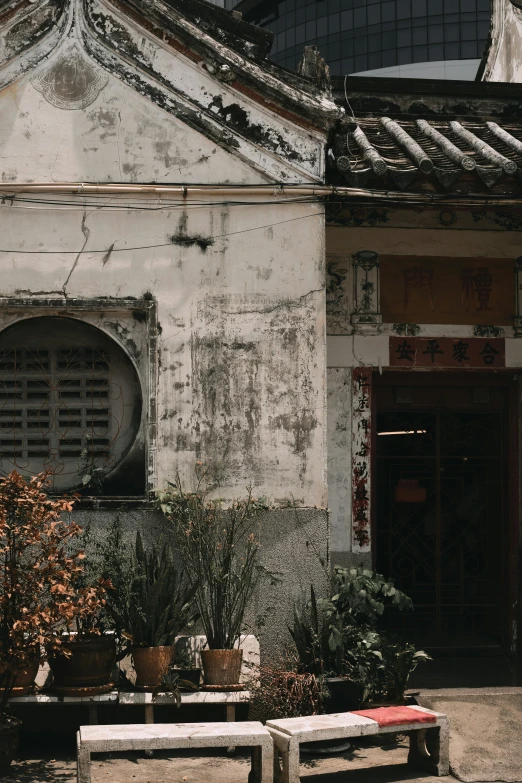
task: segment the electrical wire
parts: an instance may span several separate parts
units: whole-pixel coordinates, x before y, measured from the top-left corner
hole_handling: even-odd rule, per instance
[[[0,195],[0,208],[3,206],[7,208],[34,209],[39,207],[24,206],[18,206],[22,204],[35,205],[42,205],[49,211],[67,211],[67,207],[72,207],[74,211],[83,211],[87,209],[98,210],[107,209],[115,211],[145,211],[158,212],[179,209],[188,210],[198,208],[208,208],[241,206],[250,207],[290,204],[322,203],[323,199],[316,196],[303,196],[289,197],[282,199],[272,199],[268,201],[193,201],[189,202],[180,200],[149,206],[140,206],[134,202],[125,205],[111,203],[116,199],[112,198],[107,202],[102,204],[85,200],[80,203],[76,201],[34,199],[17,196]]]
[[[101,250],[82,249],[80,250],[34,250],[12,249],[4,249],[0,248],[0,253],[8,253],[28,255],[32,254],[39,255],[53,254],[66,255],[98,254],[100,253],[105,254],[109,252],[107,247]],[[323,212],[317,212],[311,214],[297,217],[287,220],[249,228],[238,231],[217,235],[208,238],[212,241],[250,232],[274,227],[280,225],[290,223],[295,221],[313,217],[323,217]],[[189,234],[187,237],[177,237],[175,241],[152,245],[132,247],[110,248],[110,254],[118,252],[142,250],[198,244]]]

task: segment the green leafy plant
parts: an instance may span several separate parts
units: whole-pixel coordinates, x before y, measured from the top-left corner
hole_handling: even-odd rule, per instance
[[[336,666],[332,666],[331,658],[335,655],[330,648],[330,632],[328,626],[318,608],[314,587],[311,585],[311,598],[306,611],[300,612],[294,607],[293,625],[288,627],[296,648],[300,670],[313,674],[318,677],[331,670],[339,673]]]
[[[177,707],[181,706],[181,688],[195,692],[199,691],[198,686],[191,682],[180,678],[179,673],[171,666],[164,675],[160,684],[153,693],[153,697],[160,692],[174,695],[176,700],[176,705]]]
[[[144,548],[141,536],[138,531],[134,549],[128,553],[126,568],[120,556],[114,587],[114,594],[108,597],[107,605],[115,623],[117,631],[130,642],[130,646],[146,646],[151,647],[173,645],[176,637],[184,630],[192,626],[199,616],[195,597],[198,587],[197,582],[188,579],[175,564],[172,549],[166,543],[160,552],[154,548],[148,552]]]
[[[170,523],[183,561],[197,581],[196,598],[209,649],[232,649],[244,632],[244,620],[247,607],[260,580],[265,577],[276,579],[259,562],[260,543],[257,522],[268,506],[248,493],[245,499],[235,500],[226,508],[221,500],[209,500],[199,486],[195,492],[185,492],[178,477],[176,483],[169,483],[168,490],[157,493],[160,506]]]
[[[403,700],[409,677],[419,663],[430,659],[426,653],[392,635],[381,632],[379,623],[386,609],[392,607],[405,611],[413,609],[411,599],[380,574],[361,567],[347,569],[339,567],[334,568],[331,597],[317,599],[312,586],[310,600],[305,611],[294,610],[294,623],[290,630],[298,654],[300,670],[320,675],[345,677],[365,687],[367,698],[372,701]]]

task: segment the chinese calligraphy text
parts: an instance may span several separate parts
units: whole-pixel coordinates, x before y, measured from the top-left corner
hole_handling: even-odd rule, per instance
[[[398,367],[417,367],[478,368],[491,369],[505,366],[505,339],[497,338],[486,339],[480,338],[426,338],[404,337],[390,337],[390,365]]]
[[[370,490],[371,474],[371,409],[372,387],[372,368],[364,367],[354,368],[352,375],[352,525],[352,545],[354,551],[370,551],[370,530],[371,494]]]

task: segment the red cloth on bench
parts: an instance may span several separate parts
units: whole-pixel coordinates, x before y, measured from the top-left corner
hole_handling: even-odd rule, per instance
[[[384,707],[357,711],[353,711],[354,714],[374,720],[382,727],[392,726],[404,724],[418,723],[422,724],[436,722],[436,716],[428,713],[424,713],[406,706],[397,706],[393,707]]]

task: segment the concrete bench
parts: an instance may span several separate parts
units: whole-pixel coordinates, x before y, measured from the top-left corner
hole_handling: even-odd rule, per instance
[[[447,716],[417,706],[396,708],[384,708],[354,712],[267,721],[266,726],[274,740],[274,783],[299,783],[300,743],[322,741],[391,733],[408,733],[410,737],[409,764],[440,776],[449,774],[449,732]]]
[[[272,783],[273,767],[273,744],[270,734],[259,721],[227,723],[222,722],[181,724],[139,724],[96,726],[82,726],[77,734],[77,759],[78,783],[91,783],[91,753],[142,750],[146,751],[207,748],[239,746],[252,748],[252,767],[248,783]]]

